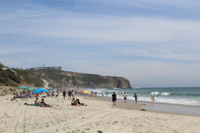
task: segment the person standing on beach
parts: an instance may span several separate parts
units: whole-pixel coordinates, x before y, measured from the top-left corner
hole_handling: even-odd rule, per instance
[[[154,99],[154,95],[151,95],[151,99],[153,103],[155,100]]]
[[[135,103],[137,104],[138,95],[137,97],[136,92],[134,96],[135,98]]]
[[[73,99],[74,97],[74,91],[73,89],[71,93],[72,97]]]
[[[104,91],[102,91],[102,97],[104,97]]]
[[[66,94],[66,91],[64,89],[63,93],[63,97],[65,101]]]
[[[68,94],[68,101],[70,99],[71,101],[71,91],[69,89]]]
[[[154,96],[154,94],[152,99],[153,103],[155,101]]]
[[[112,97],[113,105],[116,105],[117,96],[114,91]]]
[[[124,91],[124,103],[127,103],[127,95]]]

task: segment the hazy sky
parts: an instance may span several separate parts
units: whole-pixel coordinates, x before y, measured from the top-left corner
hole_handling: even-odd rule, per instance
[[[124,77],[130,80],[132,87],[161,87],[176,86],[180,87],[195,86],[200,86],[200,0],[169,0],[165,1],[161,0],[0,0],[0,61],[5,65],[12,67],[21,67],[26,68],[42,66],[62,66],[64,70],[78,72]]]

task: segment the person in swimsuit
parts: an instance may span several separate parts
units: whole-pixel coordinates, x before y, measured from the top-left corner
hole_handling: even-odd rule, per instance
[[[135,98],[135,103],[137,104],[138,95],[137,97],[136,92],[134,96]]]
[[[39,103],[38,98],[36,98],[35,103],[36,106],[39,106],[40,105],[40,101]]]
[[[127,95],[124,91],[124,103],[127,103]]]
[[[113,105],[116,105],[117,96],[114,91],[112,97]]]

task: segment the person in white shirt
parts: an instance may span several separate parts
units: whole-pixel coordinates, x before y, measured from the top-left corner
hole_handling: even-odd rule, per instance
[[[73,99],[74,97],[74,91],[73,89],[71,93],[72,97]]]
[[[104,91],[102,91],[102,97],[104,97]]]
[[[124,91],[124,103],[127,103],[127,95]]]

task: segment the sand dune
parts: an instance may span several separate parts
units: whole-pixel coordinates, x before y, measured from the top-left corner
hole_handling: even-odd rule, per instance
[[[148,132],[152,133],[159,132],[173,133],[177,132],[184,133],[182,132],[189,133],[187,132],[199,133],[200,129],[200,121],[199,117],[195,116],[191,116],[177,115],[157,113],[139,111],[135,110],[130,110],[117,108],[113,107],[111,102],[100,100],[95,100],[78,96],[81,101],[82,102],[86,103],[90,106],[70,106],[70,101],[62,99],[62,96],[58,97],[61,99],[49,98],[45,98],[45,102],[50,104],[54,106],[53,108],[44,108],[32,106],[27,106],[23,103],[33,103],[34,99],[13,101],[5,101],[5,99],[13,97],[10,95],[8,96],[0,96],[0,133],[12,133],[16,132],[21,133],[27,132],[36,133],[51,133],[60,132],[67,133],[65,132],[74,133],[93,133],[97,132],[110,133],[120,133],[124,132],[128,133],[141,132]]]

